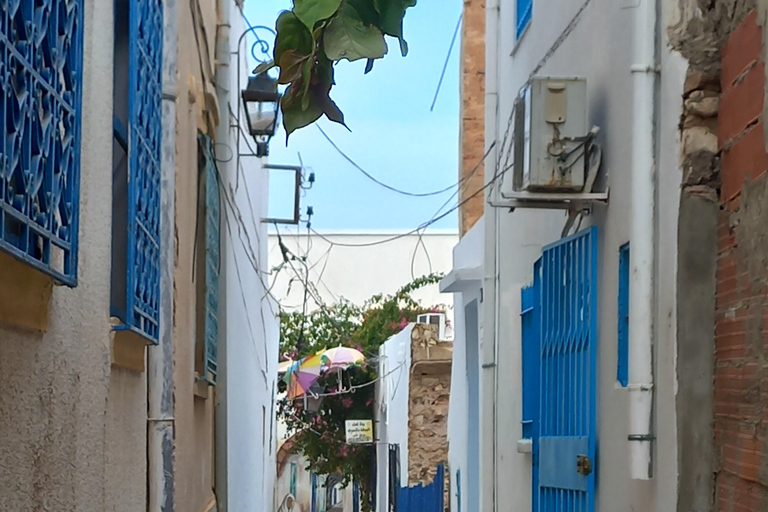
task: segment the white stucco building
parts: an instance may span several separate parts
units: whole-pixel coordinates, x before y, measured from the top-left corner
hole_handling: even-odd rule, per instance
[[[298,257],[306,256],[310,282],[314,284],[317,293],[309,296],[308,310],[312,311],[318,307],[316,297],[326,304],[332,304],[343,298],[360,305],[376,294],[391,294],[414,279],[433,273],[447,273],[451,267],[450,251],[458,239],[456,230],[427,230],[421,235],[404,231],[384,231],[320,230],[316,233],[307,234],[304,228],[297,232],[294,228],[281,228],[280,233],[285,245],[292,254]],[[301,308],[303,304],[303,285],[289,265],[284,265],[279,271],[275,270],[283,260],[277,235],[273,230],[269,236],[269,253],[274,295],[288,310]],[[425,306],[444,305],[449,307],[448,314],[450,319],[451,297],[440,294],[438,286],[429,286],[415,292],[412,296]],[[303,274],[305,268],[295,261],[296,268]]]
[[[708,421],[697,422],[694,429],[679,430],[680,421],[692,412],[678,398],[681,389],[691,389],[706,372],[691,373],[697,362],[678,364],[677,353],[687,325],[676,318],[685,283],[678,283],[679,249],[688,245],[678,226],[683,214],[680,118],[688,63],[672,46],[668,35],[691,13],[674,1],[544,0],[491,0],[486,3],[485,135],[487,199],[483,218],[463,237],[453,252],[453,269],[441,284],[441,290],[455,294],[455,341],[449,428],[452,510],[470,512],[677,510],[680,497],[706,491],[706,477],[693,478],[702,469],[679,453],[679,436],[707,436]],[[523,123],[511,117],[519,92],[536,77],[579,77],[585,79],[587,127],[598,126],[603,161],[592,192],[610,192],[607,203],[598,202],[565,234],[567,216],[560,210],[523,207],[504,196],[512,180],[512,164],[524,155],[510,145]],[[713,223],[712,212],[699,215],[702,223]],[[700,312],[705,320],[711,313],[705,303]]]

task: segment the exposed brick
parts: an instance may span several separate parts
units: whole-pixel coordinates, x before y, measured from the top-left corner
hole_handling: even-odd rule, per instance
[[[765,64],[761,61],[751,68],[746,75],[733,86],[723,91],[720,105],[718,134],[721,148],[725,146],[728,142],[737,137],[750,125],[754,123],[762,114],[764,104]]]
[[[738,28],[731,34],[722,51],[722,65],[721,82],[723,90],[730,86],[747,67],[761,56],[762,50],[762,30],[757,22],[757,12],[753,10],[744,20]]]
[[[726,201],[732,199],[740,192],[747,177],[755,179],[768,169],[768,154],[765,150],[764,125],[761,121],[750,129],[728,149],[723,152],[721,176],[722,188],[721,197]]]

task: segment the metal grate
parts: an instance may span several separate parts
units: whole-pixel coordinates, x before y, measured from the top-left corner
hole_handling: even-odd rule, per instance
[[[79,161],[81,133],[81,100],[83,13],[82,0],[5,0],[0,11],[0,120],[3,136],[0,145],[0,248],[66,285],[75,286],[77,282],[77,253],[79,194]]]
[[[128,150],[129,155],[128,210],[127,309],[129,326],[152,341],[157,343],[159,332],[160,268],[160,193],[161,189],[162,69],[163,11],[160,0],[130,0],[129,105]]]
[[[541,373],[539,460],[539,512],[594,511],[594,485],[596,395],[595,386],[597,295],[597,230],[593,227],[545,248],[541,261],[542,304]]]
[[[516,39],[519,39],[523,34],[525,30],[531,22],[532,16],[533,0],[517,0],[516,5]]]
[[[215,382],[218,371],[217,359],[218,337],[218,310],[220,259],[220,201],[218,175],[213,153],[213,146],[210,138],[200,134],[199,138],[205,159],[205,295],[205,363],[206,371],[211,374]]]

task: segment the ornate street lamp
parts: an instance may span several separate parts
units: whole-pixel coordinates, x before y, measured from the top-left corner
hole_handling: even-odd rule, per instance
[[[277,81],[264,72],[250,77],[246,89],[242,91],[242,98],[249,132],[256,142],[256,156],[261,157],[268,156],[268,142],[274,135],[277,129],[280,100],[281,96],[277,89]]]

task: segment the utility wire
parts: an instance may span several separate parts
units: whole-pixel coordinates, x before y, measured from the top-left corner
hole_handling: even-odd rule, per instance
[[[325,138],[337,152],[355,168],[370,180],[386,189],[399,194],[411,197],[426,197],[440,195],[458,186],[458,184],[454,184],[439,190],[422,193],[417,193],[403,190],[387,184],[381,181],[366,171],[342,150],[328,135],[319,125],[316,125],[317,128]]]
[[[360,243],[351,243],[335,242],[313,229],[312,232],[320,238],[330,244],[341,247],[367,247],[380,245],[401,239],[411,235],[416,234],[433,224],[446,217],[475,197],[491,187],[501,174],[497,173],[487,184],[444,213],[434,216],[428,221],[410,231],[391,237],[385,239],[372,242]],[[480,161],[472,171],[474,173],[488,156],[496,143],[493,142],[488,149]]]
[[[433,111],[439,94],[444,78],[455,43],[462,22],[463,12],[459,17],[456,26],[449,48],[443,67],[440,77],[430,109],[430,113]]]

